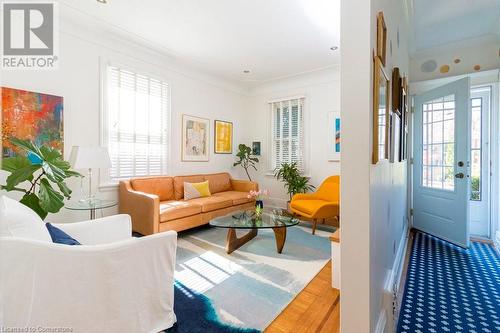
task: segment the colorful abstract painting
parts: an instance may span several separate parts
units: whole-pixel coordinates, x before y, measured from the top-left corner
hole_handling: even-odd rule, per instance
[[[182,133],[183,137],[182,144],[182,161],[209,161],[209,131],[210,121],[207,119],[184,115],[183,116]]]
[[[340,118],[335,118],[335,151],[336,153],[340,153],[340,143],[341,139],[340,134]]]
[[[16,148],[14,148],[8,140],[13,137],[20,139],[30,140],[38,144],[50,146],[63,152],[63,97],[9,88],[2,87],[2,153],[3,157],[11,157],[17,154]]]
[[[220,154],[232,154],[233,148],[232,150],[233,132],[233,124],[230,122],[215,120],[215,153]]]
[[[341,143],[341,123],[340,112],[329,112],[328,123],[329,128],[328,131],[329,140],[328,149],[328,159],[331,161],[340,161]]]

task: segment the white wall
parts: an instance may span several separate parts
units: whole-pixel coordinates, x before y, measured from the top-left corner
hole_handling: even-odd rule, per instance
[[[275,180],[272,175],[270,160],[270,143],[271,123],[270,111],[268,102],[271,100],[296,96],[305,96],[304,117],[305,152],[306,156],[307,174],[311,176],[311,184],[317,186],[328,176],[340,173],[340,161],[328,161],[327,153],[328,149],[328,113],[334,111],[340,111],[340,75],[338,66],[323,70],[265,83],[254,88],[250,92],[252,96],[250,105],[246,113],[244,133],[244,143],[250,146],[253,141],[260,141],[262,149],[258,172],[252,172],[253,177],[262,189],[268,189],[272,192],[269,200],[273,205],[285,206],[288,198],[282,183]]]
[[[249,101],[246,93],[238,86],[178,64],[172,59],[108,34],[97,31],[91,31],[91,27],[81,27],[62,21],[60,39],[60,65],[58,70],[50,71],[2,71],[1,78],[3,86],[64,96],[64,150],[67,159],[73,145],[100,145],[100,60],[117,61],[145,73],[150,73],[169,82],[171,87],[171,108],[172,112],[171,133],[171,159],[168,172],[173,175],[225,171],[232,171],[236,177],[240,177],[240,171],[232,168],[233,155],[213,154],[213,119],[232,121],[234,125],[234,144],[241,142],[244,110]],[[180,162],[181,118],[182,114],[189,114],[211,119],[211,133],[210,162]],[[74,221],[86,219],[89,212],[73,212],[62,208],[61,213],[47,217],[47,221]],[[117,198],[116,188],[99,191],[98,196],[105,198]],[[75,199],[80,194],[78,181],[72,180],[69,184],[74,191]],[[116,213],[116,209],[107,209],[104,214]]]
[[[397,66],[404,75],[409,73],[408,39],[408,22],[404,7],[404,2],[395,0],[344,0],[342,4],[341,39],[342,74],[341,79],[341,104],[343,112],[342,189],[341,243],[342,269],[341,328],[343,332],[371,332],[391,327],[387,322],[390,315],[384,306],[384,287],[394,268],[400,244],[404,244],[407,215],[407,172],[406,163],[391,163],[383,160],[376,165],[371,165],[372,107],[373,96],[372,87],[372,76],[373,70],[372,51],[376,46],[376,18],[379,11],[384,12],[388,35],[386,72],[391,76],[392,68]],[[398,48],[396,35],[399,29],[400,43]],[[390,51],[391,40],[393,52]]]

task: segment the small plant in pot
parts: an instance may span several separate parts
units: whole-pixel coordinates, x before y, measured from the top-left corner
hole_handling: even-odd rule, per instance
[[[293,196],[298,193],[305,193],[309,191],[312,191],[315,187],[309,183],[309,177],[303,176],[296,162],[292,163],[282,163],[279,167],[275,169],[274,176],[277,180],[282,181],[289,197],[288,205],[289,204]]]
[[[6,185],[0,185],[0,189],[8,191],[16,191],[24,193],[20,202],[34,211],[44,220],[49,213],[57,213],[64,205],[64,198],[70,199],[71,195],[71,191],[65,183],[66,178],[75,177],[81,177],[80,174],[72,170],[69,163],[62,158],[62,154],[58,150],[44,146],[37,145],[29,141],[13,138],[9,141],[25,154],[2,159],[2,169],[10,173],[6,180]],[[23,186],[26,181],[27,186]]]

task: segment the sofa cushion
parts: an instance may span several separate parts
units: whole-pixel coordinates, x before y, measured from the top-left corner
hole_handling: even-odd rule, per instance
[[[23,204],[4,195],[0,195],[0,236],[9,237],[15,237],[24,238],[48,242],[53,242],[43,220],[31,209]]]
[[[164,222],[186,217],[202,213],[202,206],[188,201],[175,201],[173,200],[171,201],[160,202],[160,222]]]
[[[81,243],[72,237],[62,230],[56,227],[49,223],[46,223],[46,227],[48,231],[53,242],[54,243],[69,245],[81,245]]]
[[[252,198],[248,198],[248,193],[244,192],[234,191],[226,191],[224,192],[220,192],[213,195],[219,197],[220,197],[232,200],[233,205],[238,205],[243,204],[254,201]]]
[[[210,191],[212,194],[232,190],[231,182],[231,178],[229,174],[227,173],[218,173],[216,174],[208,174],[204,176],[205,180],[208,180],[209,182]]]
[[[200,205],[202,208],[202,212],[208,212],[216,210],[225,208],[233,206],[232,205],[232,200],[221,197],[213,196],[209,196],[211,197],[207,197],[194,199],[187,201],[187,202]]]
[[[207,197],[211,195],[209,188],[209,183],[210,182],[206,181],[205,182],[197,183],[191,183],[185,182],[184,185],[184,199],[187,200],[203,197]]]
[[[311,215],[324,205],[327,204],[332,203],[327,201],[321,200],[316,200],[312,199],[314,200],[294,200],[290,203],[292,208],[305,213],[309,215]]]
[[[179,200],[183,198],[184,194],[184,182],[195,183],[197,183],[205,181],[205,179],[203,175],[191,175],[189,176],[177,176],[173,178],[174,190],[174,198],[175,200]]]
[[[147,178],[139,178],[131,179],[130,183],[132,187],[135,191],[143,192],[157,195],[161,201],[174,200],[174,192],[173,181],[172,177],[149,177]]]

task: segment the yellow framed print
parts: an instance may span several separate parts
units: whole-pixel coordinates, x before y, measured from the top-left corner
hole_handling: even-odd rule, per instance
[[[220,120],[214,120],[214,128],[215,132],[214,139],[215,140],[214,145],[214,153],[219,154],[232,154],[233,150],[233,124],[234,123]]]

